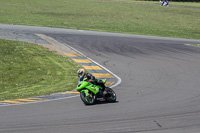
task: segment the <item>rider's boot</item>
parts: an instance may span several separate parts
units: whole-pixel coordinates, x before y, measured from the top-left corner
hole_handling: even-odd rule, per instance
[[[106,93],[105,89],[105,85],[103,83],[102,86],[102,92],[104,96]]]

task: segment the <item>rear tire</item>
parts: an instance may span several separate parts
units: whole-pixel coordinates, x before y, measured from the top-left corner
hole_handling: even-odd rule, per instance
[[[109,102],[116,102],[116,97],[117,99],[116,94],[111,88],[107,87],[106,86],[105,91],[108,93],[104,96],[106,96],[106,100]]]
[[[80,93],[81,100],[83,101],[85,105],[93,105],[95,101],[95,96],[91,94],[88,96],[87,97],[84,91]]]

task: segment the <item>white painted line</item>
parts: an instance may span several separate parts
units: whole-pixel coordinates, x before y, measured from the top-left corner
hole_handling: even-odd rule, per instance
[[[77,53],[78,53],[85,57],[91,61],[105,70],[111,74],[115,77],[116,77],[118,81],[115,83],[117,84],[115,84],[109,87],[111,87],[111,88],[115,87],[121,83],[121,78],[119,77],[115,74],[106,68],[95,61],[85,55],[79,51],[65,43],[65,46],[69,47],[71,49]],[[58,44],[63,44],[59,42],[51,37],[41,34],[38,35],[41,36],[43,37],[41,38],[45,40],[45,38],[48,38],[49,40],[53,40],[53,42],[56,42]],[[51,43],[52,43],[52,41],[48,42]],[[37,35],[39,34],[35,34]]]
[[[91,61],[105,70],[111,74],[115,77],[116,77],[118,81],[117,82],[117,83],[109,87],[111,87],[111,88],[115,87],[121,83],[121,78],[119,77],[115,74],[106,68],[95,61],[85,55],[79,51],[65,43],[65,45],[68,45],[66,46],[72,49],[76,52],[82,55]]]

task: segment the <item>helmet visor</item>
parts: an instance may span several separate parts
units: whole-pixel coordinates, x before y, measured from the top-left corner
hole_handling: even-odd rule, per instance
[[[79,72],[78,74],[78,78],[79,77],[83,75],[83,72]]]

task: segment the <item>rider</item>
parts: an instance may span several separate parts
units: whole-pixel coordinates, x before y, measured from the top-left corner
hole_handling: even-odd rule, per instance
[[[160,0],[160,4],[161,2],[160,6],[169,6],[169,1],[167,0]]]
[[[87,81],[100,86],[102,87],[102,92],[104,92],[105,88],[105,86],[102,80],[100,80],[96,79],[93,75],[89,73],[85,73],[85,69],[79,69],[77,72],[79,79],[78,83],[81,83],[79,82],[83,81],[83,79],[87,78]]]

